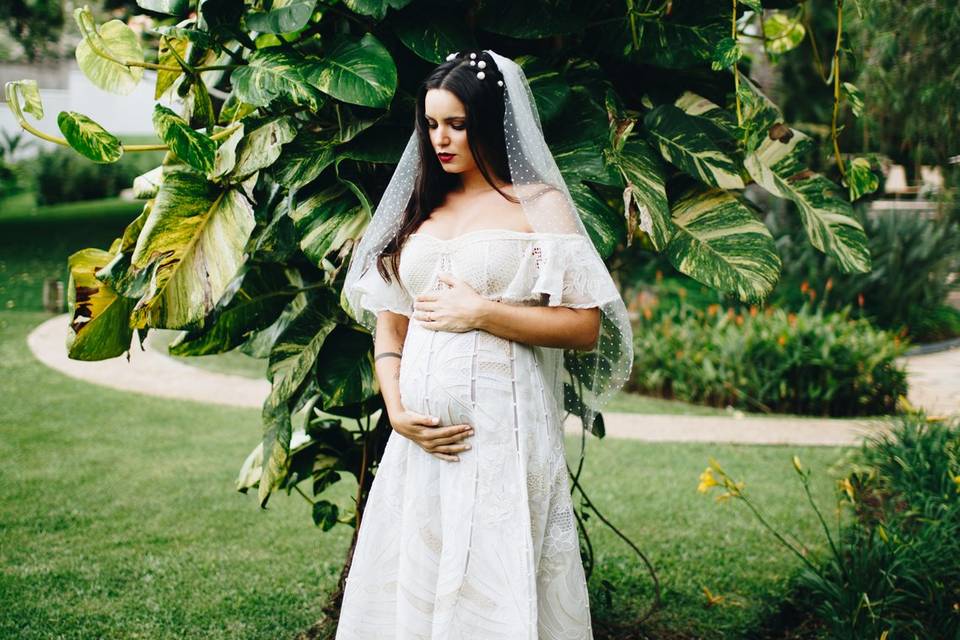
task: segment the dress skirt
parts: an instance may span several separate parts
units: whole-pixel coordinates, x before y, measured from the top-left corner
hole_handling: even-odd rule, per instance
[[[407,409],[441,418],[439,425],[471,424],[475,434],[462,441],[472,445],[453,462],[437,458],[394,430],[390,435],[365,507],[346,584],[336,640],[561,640],[592,639],[587,588],[569,492],[558,389],[561,351],[516,343],[477,329],[459,333],[430,330],[411,319],[403,352],[399,380],[401,400]]]

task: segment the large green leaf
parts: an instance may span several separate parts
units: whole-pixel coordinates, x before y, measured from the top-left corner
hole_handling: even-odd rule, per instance
[[[725,137],[722,130],[708,119],[689,115],[675,105],[659,105],[645,116],[645,124],[653,140],[659,147],[662,156],[677,167],[708,185],[724,189],[739,189],[745,186],[739,174],[739,169],[734,159],[724,151],[722,141]]]
[[[150,288],[136,306],[131,318],[132,326],[179,329],[188,328],[203,319],[214,307],[237,272],[244,259],[244,248],[255,223],[252,207],[237,189],[222,190],[199,175],[181,171],[166,176],[138,239],[132,258],[133,267],[139,269],[152,268]]]
[[[124,155],[122,145],[119,139],[88,117],[79,113],[67,111],[63,111],[58,114],[57,122],[60,130],[69,144],[80,154],[97,163],[114,163]]]
[[[121,20],[110,20],[98,28],[89,7],[85,7],[74,9],[74,17],[84,37],[75,50],[75,56],[81,70],[93,84],[109,92],[124,95],[132,93],[142,77],[144,69],[140,66],[127,66],[123,63],[133,62],[144,63],[144,57],[138,35]]]
[[[299,30],[308,23],[314,11],[316,0],[274,0],[269,11],[265,12],[248,12],[245,17],[246,26],[252,30],[270,33],[286,33]]]
[[[617,245],[625,240],[624,227],[622,213],[609,206],[607,202],[596,194],[589,186],[581,182],[568,183],[571,197],[591,240],[602,258],[606,259],[612,254]]]
[[[640,48],[629,51],[631,61],[639,65],[652,65],[668,69],[681,69],[700,66],[711,61],[720,42],[730,33],[728,20],[713,18],[706,16],[698,20],[680,21],[671,16],[662,19],[643,22],[640,32]],[[611,25],[608,47],[621,47],[631,42],[629,21],[626,17],[619,25]],[[702,3],[691,5],[700,8]]]
[[[271,173],[278,182],[289,189],[298,189],[316,179],[336,158],[334,142],[312,133],[304,130],[290,143],[285,145],[280,156],[272,166]]]
[[[288,278],[283,267],[276,263],[254,264],[246,263],[218,303],[212,315],[211,321],[201,328],[185,332],[169,345],[171,355],[184,356],[208,355],[230,351],[245,341],[252,332],[262,329],[274,322],[293,296]]]
[[[129,348],[132,337],[132,330],[129,326],[129,315],[135,301],[118,295],[108,284],[97,279],[94,273],[113,259],[112,253],[89,247],[74,253],[68,258],[69,278],[67,293],[68,311],[71,317],[66,343],[69,357],[78,360],[100,360],[118,356]]]
[[[305,66],[303,76],[311,84],[330,96],[347,103],[382,108],[389,106],[397,86],[397,68],[389,52],[372,33],[367,32],[358,42],[341,37],[327,54]]]
[[[839,187],[823,176],[802,167],[809,147],[813,144],[809,137],[791,128],[786,142],[767,137],[757,150],[745,158],[745,166],[755,181],[772,194],[793,201],[797,206],[808,237],[815,247],[836,259],[844,271],[869,272],[871,262],[867,240],[862,225],[854,218],[851,204],[843,198]]]
[[[260,504],[265,505],[270,494],[283,480],[289,468],[290,438],[290,403],[313,370],[318,353],[329,335],[337,325],[337,320],[340,316],[336,312],[332,292],[320,290],[308,295],[304,293],[297,295],[308,299],[299,305],[300,311],[292,316],[272,347],[268,367],[268,377],[271,381],[271,391],[264,405],[263,468],[258,491]]]
[[[300,239],[299,244],[304,254],[315,264],[322,267],[323,260],[332,252],[339,252],[346,243],[350,243],[361,234],[368,221],[363,209],[343,185],[334,184],[300,201],[288,212]]]
[[[619,152],[611,151],[610,160],[620,171],[626,182],[624,194],[626,213],[634,207],[639,210],[640,226],[649,236],[653,245],[658,251],[664,249],[675,232],[665,190],[665,177],[662,161],[643,139],[635,134],[625,141]]]
[[[169,146],[171,151],[179,158],[198,171],[205,173],[210,172],[213,168],[218,143],[208,136],[191,128],[188,123],[172,110],[158,103],[154,105],[153,126],[158,136]]]
[[[596,102],[582,86],[572,89],[563,109],[545,130],[545,137],[550,141],[550,149],[565,180],[569,183],[586,180],[622,189],[623,182],[616,170],[604,161],[603,150],[607,147],[609,134],[608,119],[605,109]]]
[[[668,258],[677,269],[699,281],[721,291],[735,293],[744,301],[759,300],[765,297],[772,289],[779,277],[781,263],[770,232],[738,197],[721,189],[698,186],[686,191],[673,205],[673,220],[678,229],[667,249]]]
[[[377,383],[375,378],[370,348],[371,339],[369,333],[351,329],[343,324],[335,328],[318,355],[316,370],[316,378],[320,398],[317,408],[325,412],[352,417],[360,417],[363,403],[377,393]]]
[[[305,77],[301,72],[309,63],[301,55],[276,47],[253,51],[247,65],[234,69],[231,76],[234,92],[238,99],[254,106],[266,106],[273,100],[281,97],[296,105],[304,106],[316,112],[324,100],[322,95]]]
[[[454,16],[443,15],[432,12],[425,12],[416,5],[412,10],[400,13],[390,23],[398,39],[408,48],[423,59],[436,64],[443,62],[448,54],[452,52],[476,48],[475,40],[462,21],[456,20]]]
[[[291,115],[269,120],[258,126],[252,122],[254,129],[249,128],[237,147],[233,166],[218,177],[222,179],[226,178],[229,182],[234,183],[243,181],[259,170],[271,166],[281,154],[283,146],[295,138],[297,132],[296,121]]]
[[[392,6],[396,9],[405,5],[404,1],[398,2],[395,0],[344,0],[344,5],[352,11],[357,14],[370,17],[379,22],[385,17],[388,6]]]

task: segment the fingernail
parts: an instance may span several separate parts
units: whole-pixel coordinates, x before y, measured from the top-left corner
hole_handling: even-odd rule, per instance
[[[471,449],[471,445],[467,444],[465,446],[465,450],[467,450]]]
[[[439,418],[435,417],[432,420],[432,422],[436,424],[437,423],[439,422]]]

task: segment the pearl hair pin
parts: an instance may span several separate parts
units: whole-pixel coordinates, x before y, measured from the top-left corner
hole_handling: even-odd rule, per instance
[[[476,53],[470,53],[470,65],[481,69],[481,71],[477,72],[476,77],[480,80],[485,79],[486,73],[482,70],[486,68],[487,64],[486,61],[482,60],[476,61],[477,55]],[[445,57],[448,62],[456,59],[460,52],[452,52]],[[497,80],[497,84],[500,88],[504,86],[503,80]]]

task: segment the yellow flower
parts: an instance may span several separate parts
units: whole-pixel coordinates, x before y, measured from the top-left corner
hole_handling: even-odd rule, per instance
[[[711,487],[719,485],[713,475],[713,471],[709,466],[700,474],[699,478],[700,482],[697,490],[701,493],[706,493]]]
[[[957,486],[956,487],[957,492],[960,492],[960,475],[956,475],[958,476],[954,476],[953,480]]]
[[[851,501],[854,501],[855,498],[854,493],[854,488],[852,484],[849,479],[845,477],[839,483],[840,487],[848,496]]]
[[[709,607],[720,603],[724,601],[725,597],[721,595],[716,595],[712,594],[710,590],[706,586],[702,586],[702,590],[707,598],[707,606]]]
[[[719,494],[716,496],[716,500],[719,504],[720,503],[724,502],[733,496],[730,492],[724,492],[726,493]]]
[[[797,472],[800,473],[803,471],[799,457],[795,454],[792,459],[793,465]]]

